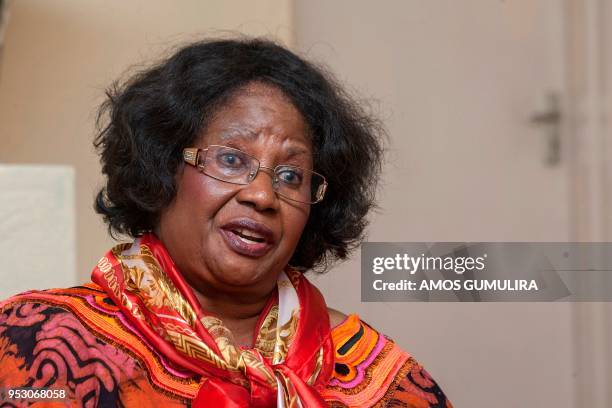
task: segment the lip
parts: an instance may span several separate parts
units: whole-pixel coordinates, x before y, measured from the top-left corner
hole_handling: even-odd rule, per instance
[[[265,225],[248,218],[238,218],[230,221],[222,226],[220,230],[221,234],[230,248],[239,254],[251,257],[260,257],[264,255],[273,247],[275,240],[273,231]],[[263,237],[264,241],[248,243],[242,240],[233,230],[244,229],[250,230]]]

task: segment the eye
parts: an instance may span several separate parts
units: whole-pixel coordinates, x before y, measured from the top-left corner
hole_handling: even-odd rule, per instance
[[[288,184],[294,186],[298,186],[302,184],[303,177],[302,172],[297,168],[283,168],[278,171],[277,176],[283,183]]]
[[[221,153],[217,156],[217,160],[221,166],[228,168],[238,168],[242,167],[244,163],[242,158],[238,154],[226,152],[225,153]]]

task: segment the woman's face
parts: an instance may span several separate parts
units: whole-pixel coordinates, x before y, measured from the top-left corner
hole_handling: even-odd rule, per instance
[[[240,293],[266,294],[273,289],[278,275],[286,265],[294,252],[308,218],[310,206],[284,199],[276,194],[272,187],[271,175],[261,170],[249,185],[237,185],[217,180],[198,171],[195,167],[187,165],[177,173],[177,193],[175,199],[161,214],[158,233],[177,266],[190,285],[205,295]],[[205,131],[193,147],[205,148],[209,145],[223,145],[239,149],[258,159],[262,166],[273,168],[279,164],[289,164],[312,169],[312,148],[304,119],[300,113],[279,89],[259,83],[253,83],[241,90],[216,112]],[[266,240],[263,244],[251,241],[244,236],[256,237],[257,241]]]

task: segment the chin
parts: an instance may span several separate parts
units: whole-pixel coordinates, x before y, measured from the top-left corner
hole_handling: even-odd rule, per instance
[[[224,265],[219,265],[219,270],[215,273],[217,280],[225,284],[233,286],[249,286],[264,281],[268,278],[276,281],[276,275],[271,279],[270,266],[266,265],[267,263],[262,264],[261,260],[241,259],[233,262],[229,262]]]

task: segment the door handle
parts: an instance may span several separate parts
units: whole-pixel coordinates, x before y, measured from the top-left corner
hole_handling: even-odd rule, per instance
[[[545,163],[550,166],[555,166],[559,164],[561,159],[561,134],[562,114],[559,93],[553,92],[547,96],[547,106],[546,110],[532,114],[529,120],[532,124],[546,129],[547,145],[547,150],[545,159]]]

